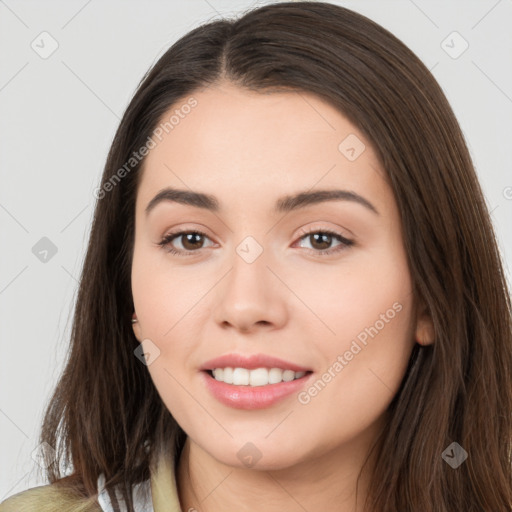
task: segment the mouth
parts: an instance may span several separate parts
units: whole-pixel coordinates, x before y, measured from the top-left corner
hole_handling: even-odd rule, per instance
[[[235,409],[246,410],[255,410],[266,409],[295,395],[305,388],[312,377],[313,372],[309,370],[297,372],[275,368],[258,368],[250,370],[246,368],[234,367],[208,369],[200,371],[205,388],[213,398],[225,406]]]
[[[229,353],[207,361],[199,368],[203,383],[211,396],[226,406],[237,409],[261,409],[270,407],[304,388],[311,379],[313,373],[311,369],[287,360],[264,354],[251,354]]]
[[[256,387],[270,386],[279,384],[285,382],[292,382],[303,378],[314,372],[310,370],[302,371],[296,371],[288,369],[276,368],[267,368],[263,367],[259,368],[251,369],[240,367],[226,367],[222,368],[218,368],[202,370],[213,379],[222,383],[235,386]]]

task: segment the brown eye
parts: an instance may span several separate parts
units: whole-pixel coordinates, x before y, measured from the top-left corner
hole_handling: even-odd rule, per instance
[[[192,233],[188,233],[183,235],[179,235],[182,239],[182,244],[185,250],[192,250],[197,249],[201,246],[203,241],[202,239],[203,235],[199,233],[194,232]]]
[[[322,255],[333,254],[343,250],[353,245],[354,242],[333,231],[317,229],[303,233],[301,240],[309,240],[312,252],[317,255]],[[330,247],[334,240],[338,240],[340,243],[332,248]]]
[[[329,248],[333,240],[333,236],[328,234],[319,232],[314,234],[308,235],[310,240],[312,243],[313,248],[321,250],[325,250]]]
[[[203,248],[204,239],[209,237],[205,234],[198,231],[181,231],[176,233],[171,233],[165,236],[158,245],[162,246],[164,249],[173,254],[180,255],[191,255],[191,253],[198,252],[198,250]],[[181,240],[182,248],[175,248],[172,243],[176,240]]]

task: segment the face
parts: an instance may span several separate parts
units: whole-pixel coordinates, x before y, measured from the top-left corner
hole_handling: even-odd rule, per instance
[[[400,385],[415,340],[425,326],[414,315],[411,282],[396,203],[369,140],[337,110],[314,95],[302,92],[254,93],[226,83],[192,94],[196,101],[147,155],[136,199],[136,223],[132,275],[134,309],[138,319],[133,329],[148,356],[148,370],[164,403],[192,441],[218,461],[243,468],[245,455],[257,456],[260,468],[283,468],[332,452],[378,431],[379,422]],[[211,205],[204,200],[189,204],[183,195],[168,195],[145,210],[156,195],[166,188],[215,196]],[[323,201],[333,191],[349,191]],[[182,104],[174,106],[164,118],[168,119]],[[324,196],[307,196],[325,190]],[[206,370],[215,369],[217,379]],[[298,199],[282,200],[303,193]],[[226,360],[209,363],[224,355]]]

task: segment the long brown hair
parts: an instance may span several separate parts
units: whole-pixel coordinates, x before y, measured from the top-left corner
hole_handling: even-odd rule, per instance
[[[131,486],[148,478],[154,455],[170,445],[173,456],[178,457],[186,436],[162,402],[145,366],[133,354],[139,344],[133,333],[130,320],[133,309],[130,278],[134,235],[134,206],[143,158],[114,183],[111,179],[148,140],[166,111],[202,88],[227,79],[241,87],[257,91],[288,89],[313,93],[332,104],[371,140],[393,190],[403,224],[403,236],[416,299],[424,304],[432,318],[436,336],[433,345],[414,348],[403,382],[389,409],[389,419],[378,446],[378,455],[367,502],[368,512],[511,511],[512,320],[511,303],[490,218],[462,132],[442,90],[428,69],[400,40],[368,18],[339,6],[321,2],[288,2],[263,6],[235,19],[210,22],[191,31],[172,46],[146,74],[122,118],[106,162],[96,208],[74,314],[71,344],[66,366],[46,411],[40,440],[57,449],[58,463],[48,465],[48,481],[79,490],[83,497],[94,498],[99,474],[104,472],[109,489],[119,484],[131,511]],[[468,459],[455,470],[442,459],[442,452],[455,440],[468,452]],[[63,480],[65,466],[72,468],[72,474]],[[43,455],[51,462],[52,451]]]

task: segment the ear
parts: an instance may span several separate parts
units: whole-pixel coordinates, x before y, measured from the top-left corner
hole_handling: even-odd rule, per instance
[[[416,325],[415,334],[415,338],[418,344],[425,346],[434,343],[435,332],[431,316],[429,311],[426,305],[420,304],[418,307]]]
[[[142,342],[142,336],[141,329],[140,325],[138,321],[134,322],[133,323],[134,318],[136,320],[137,318],[135,313],[133,313],[132,320],[132,327],[134,334],[136,338],[139,342]]]

